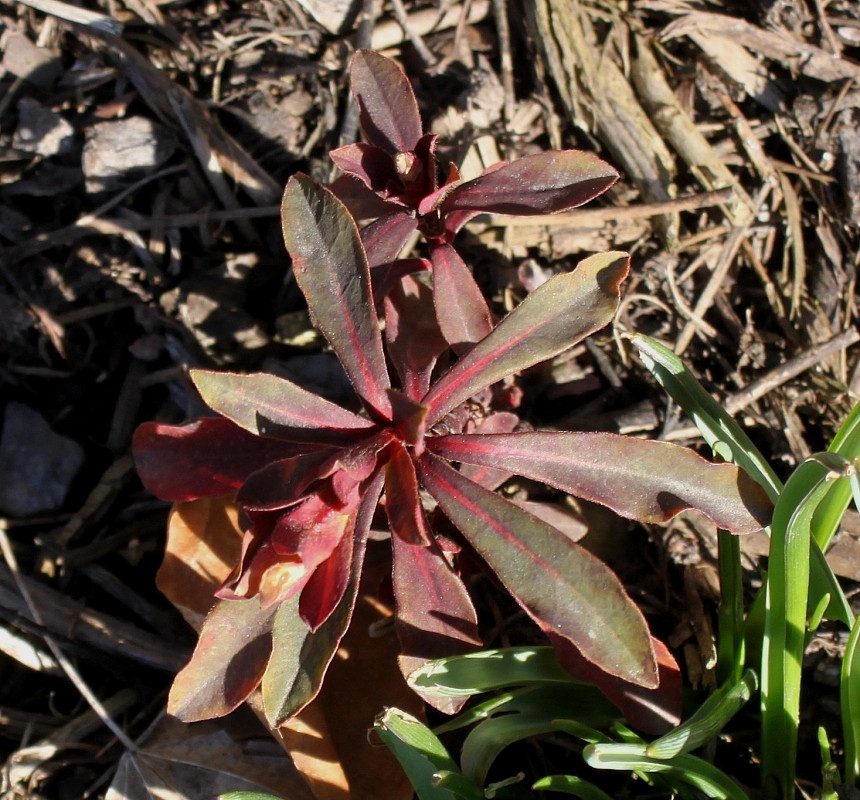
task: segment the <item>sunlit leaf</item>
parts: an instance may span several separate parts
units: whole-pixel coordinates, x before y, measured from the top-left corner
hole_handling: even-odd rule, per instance
[[[482,389],[511,374],[546,360],[571,347],[587,335],[610,323],[618,304],[620,285],[627,275],[629,267],[629,257],[626,253],[612,252],[592,256],[581,262],[573,272],[555,276],[533,292],[433,386],[423,402],[429,407],[427,425],[432,426],[455,407]]]
[[[371,292],[369,269],[356,225],[346,208],[331,192],[304,175],[298,174],[289,179],[282,202],[282,228],[287,249],[292,259],[295,278],[307,301],[312,319],[334,350],[361,399],[372,409],[384,417],[390,409],[385,391],[390,385],[382,348],[382,341]]]
[[[477,178],[461,184],[446,198],[441,207],[442,213],[470,210],[516,215],[547,214],[581,205],[600,195],[618,180],[617,171],[592,153],[574,150],[562,150],[538,153],[492,168]]]
[[[363,49],[356,52],[350,66],[350,85],[358,105],[361,128],[368,140],[374,145],[393,155],[414,150],[422,134],[422,125],[416,100],[410,84],[402,70],[392,61],[372,51]]]
[[[191,371],[191,378],[206,404],[215,411],[250,433],[301,442],[331,444],[341,439],[343,431],[354,431],[373,427],[371,422],[330,402],[286,379],[266,373],[244,374],[195,369]],[[282,458],[294,455],[288,452]]]
[[[190,661],[177,675],[171,688],[168,700],[168,712],[185,722],[190,722],[224,716],[237,708],[259,684],[272,651],[271,623],[277,608],[262,609],[258,600],[252,599],[218,600],[204,622],[196,647]]]
[[[760,529],[769,522],[772,507],[764,490],[743,471],[731,464],[712,464],[689,449],[672,444],[607,433],[557,432],[553,431],[486,435],[451,435],[428,440],[428,447],[435,453],[449,460],[498,468],[545,483],[573,495],[607,506],[623,516],[645,522],[665,522],[684,510],[697,509],[709,517],[721,528],[737,533],[749,533]]]
[[[496,574],[508,590],[531,616],[574,643],[584,656],[610,674],[650,688],[657,685],[657,670],[647,627],[641,613],[627,595],[616,576],[597,558],[545,523],[496,494],[469,481],[443,462],[428,454],[419,460],[420,477],[423,485],[434,497],[443,511]]]

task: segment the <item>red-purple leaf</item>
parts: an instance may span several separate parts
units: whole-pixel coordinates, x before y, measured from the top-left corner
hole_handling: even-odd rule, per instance
[[[250,433],[291,441],[330,444],[343,440],[343,431],[354,432],[372,428],[371,422],[324,399],[283,378],[266,373],[244,374],[193,369],[191,379],[206,404],[215,411]]]
[[[268,511],[283,509],[299,501],[313,483],[330,475],[333,465],[333,460],[340,451],[331,448],[327,448],[297,457],[272,462],[249,477],[237,495],[237,503],[247,510]]]
[[[378,309],[382,307],[385,298],[399,282],[403,278],[421,272],[429,272],[432,265],[428,259],[420,258],[409,258],[405,259],[398,259],[392,262],[374,267],[371,271],[371,277],[373,285],[374,301]]]
[[[238,600],[219,600],[204,621],[196,647],[190,661],[177,675],[171,688],[167,709],[170,714],[186,723],[224,716],[237,708],[259,684],[272,651],[271,624],[275,614],[275,608],[263,609],[255,598]]]
[[[585,659],[570,642],[556,634],[546,627],[543,631],[548,635],[561,665],[575,677],[597,686],[611,702],[620,709],[626,722],[635,728],[653,736],[661,735],[680,723],[682,700],[682,682],[679,668],[673,656],[664,643],[655,637],[651,637],[651,643],[657,659],[659,684],[656,688],[650,689],[635,685],[608,674]]]
[[[392,180],[397,180],[397,176],[391,156],[379,148],[365,143],[353,143],[331,150],[329,155],[336,166],[344,172],[362,181],[367,187],[376,192],[384,192]]]
[[[402,211],[390,211],[366,226],[361,231],[361,239],[366,251],[368,261],[372,268],[389,263],[397,259],[403,246],[416,228],[418,223],[416,218]]]
[[[647,626],[641,613],[627,595],[617,577],[598,559],[555,529],[496,494],[473,483],[429,453],[418,461],[421,484],[433,495],[441,509],[496,574],[504,585],[530,616],[572,642],[586,658],[611,674],[652,689],[657,683],[657,671]]]
[[[361,221],[379,218],[390,213],[403,213],[402,205],[387,201],[374,192],[358,179],[350,175],[342,174],[329,184],[329,188],[348,209],[352,217],[357,221]]]
[[[474,211],[520,215],[547,214],[579,206],[600,195],[618,180],[618,172],[592,153],[574,150],[542,152],[491,168],[479,177],[459,185],[441,204],[442,215],[457,211]]]
[[[428,547],[433,541],[425,517],[419,493],[418,483],[413,463],[407,450],[402,446],[396,446],[386,467],[385,478],[386,511],[393,536],[414,545]]]
[[[298,611],[298,597],[281,605],[273,627],[273,654],[262,680],[262,697],[267,720],[272,727],[276,727],[301,710],[316,697],[321,687],[324,676],[351,619],[359,586],[359,580],[365,553],[368,531],[382,488],[384,477],[381,471],[371,481],[364,493],[356,524],[350,579],[343,596],[334,611],[315,633],[311,633]]]
[[[492,330],[492,314],[467,265],[451,245],[431,243],[430,255],[433,266],[433,293],[437,318],[444,337],[458,355],[465,352],[477,342],[485,338]]]
[[[350,84],[359,108],[360,125],[369,142],[391,154],[413,151],[422,135],[422,125],[415,96],[407,78],[399,66],[392,61],[370,50],[357,50],[352,59],[350,70]]]
[[[477,627],[477,616],[466,588],[435,542],[427,546],[408,541],[393,530],[392,542],[394,562],[393,573],[393,586],[396,603],[397,629],[402,651],[398,661],[405,678],[428,660],[470,652],[481,645]],[[456,713],[468,698],[441,698],[422,695],[425,700],[439,710],[449,714]]]
[[[406,395],[414,400],[420,400],[428,390],[432,371],[439,357],[448,347],[437,322],[433,304],[433,294],[429,287],[410,276],[404,276],[391,290],[384,300],[388,352],[399,375]]]
[[[331,192],[301,173],[290,178],[285,191],[282,206],[283,235],[292,260],[295,278],[307,301],[312,319],[336,353],[358,394],[370,409],[387,418],[390,411],[386,390],[390,385],[383,352],[381,336],[372,298],[369,270],[356,225],[346,208]]]
[[[512,472],[492,466],[461,464],[459,470],[460,474],[478,484],[490,490],[495,490],[512,476]],[[480,420],[473,433],[482,434],[505,433],[512,433],[520,423],[520,418],[515,414],[508,412],[495,412]]]
[[[397,611],[397,629],[402,648],[399,664],[405,677],[429,659],[467,652],[480,645],[477,629],[477,616],[466,589],[433,539],[422,508],[414,465],[407,450],[401,446],[395,448],[387,465],[385,482],[386,510],[390,526],[394,560],[393,587]],[[440,699],[422,695],[427,702],[445,713],[456,713],[466,699]]]
[[[737,533],[750,533],[768,524],[772,506],[760,486],[735,465],[710,463],[691,450],[672,444],[607,433],[547,432],[524,432],[493,435],[453,435],[427,440],[427,448],[446,459],[510,470],[516,474],[551,485],[568,493],[607,506],[622,516],[650,523],[665,522],[684,510],[697,509],[713,520],[718,527]]]
[[[546,360],[569,348],[586,336],[609,323],[618,305],[620,285],[628,273],[629,257],[626,253],[612,252],[592,256],[582,261],[573,272],[555,276],[533,292],[433,386],[423,401],[430,409],[427,420],[429,428],[455,407],[484,388],[511,374]]]
[[[352,567],[352,554],[354,542],[351,530],[349,535],[343,536],[339,544],[327,559],[319,565],[301,593],[299,604],[300,615],[312,632],[316,632],[320,627],[332,614],[343,597],[350,579]]]
[[[227,419],[211,417],[180,426],[144,422],[135,432],[132,447],[136,467],[143,483],[156,497],[174,502],[221,496],[232,493],[253,473],[272,461],[291,457],[309,449],[307,445],[300,445],[250,434]]]

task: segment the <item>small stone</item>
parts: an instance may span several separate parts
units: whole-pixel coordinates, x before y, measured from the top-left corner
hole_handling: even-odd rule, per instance
[[[50,157],[68,151],[73,144],[74,128],[59,114],[41,105],[31,98],[22,98],[18,104],[19,119],[17,128],[13,137],[13,147],[45,157]]]
[[[144,117],[131,118],[97,123],[87,131],[87,139],[83,153],[83,168],[88,192],[97,192],[119,188],[126,181],[132,179],[143,172],[153,170],[165,162],[175,150],[175,141],[165,128]]]
[[[17,402],[9,402],[6,406],[0,446],[0,473],[5,477],[0,484],[0,510],[13,517],[24,517],[56,511],[63,505],[71,482],[84,463],[84,450],[78,443],[53,431],[46,420],[36,410]]]
[[[11,74],[30,83],[44,91],[50,91],[62,73],[62,65],[57,52],[35,45],[25,34],[8,29],[0,41],[0,49],[3,53],[2,68]]]

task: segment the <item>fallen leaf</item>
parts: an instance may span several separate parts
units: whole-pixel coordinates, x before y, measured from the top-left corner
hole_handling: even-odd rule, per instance
[[[230,573],[240,557],[242,533],[238,521],[238,512],[231,496],[204,499],[175,503],[168,520],[166,552],[156,579],[157,587],[183,615],[196,630],[200,629],[203,618],[214,602],[214,592]]]
[[[218,724],[186,725],[164,717],[158,724],[143,747],[122,757],[114,779],[104,800],[200,800],[233,791],[253,791],[270,793],[293,800],[312,800],[313,796],[285,755],[280,753],[257,754],[235,740]]]
[[[391,568],[388,554],[371,547],[366,560],[360,593],[351,625],[329,669],[320,696],[297,717],[281,726],[276,733],[298,769],[310,784],[319,800],[409,800],[413,795],[408,779],[391,753],[384,747],[369,743],[368,735],[378,714],[387,706],[396,706],[422,718],[424,704],[405,683],[397,663],[399,645],[393,625],[386,625],[392,612],[376,599],[378,586]]]

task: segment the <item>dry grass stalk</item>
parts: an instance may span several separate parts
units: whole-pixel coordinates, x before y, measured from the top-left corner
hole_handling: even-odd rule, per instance
[[[578,1],[536,0],[534,7],[535,34],[571,120],[581,128],[595,132],[606,145],[615,161],[635,183],[648,202],[669,201],[676,193],[673,183],[675,172],[674,160],[664,141],[639,103],[624,73],[609,55],[608,48],[597,48],[595,35],[585,9]],[[669,242],[673,244],[677,236],[677,216],[664,219],[664,228]]]
[[[699,131],[679,101],[651,50],[650,45],[644,37],[636,37],[637,53],[632,64],[632,77],[638,94],[656,127],[688,166],[705,189],[709,191],[729,187],[733,189],[734,197],[726,211],[729,221],[735,225],[743,225],[752,211],[750,198],[727,167],[714,152],[707,140]]]

